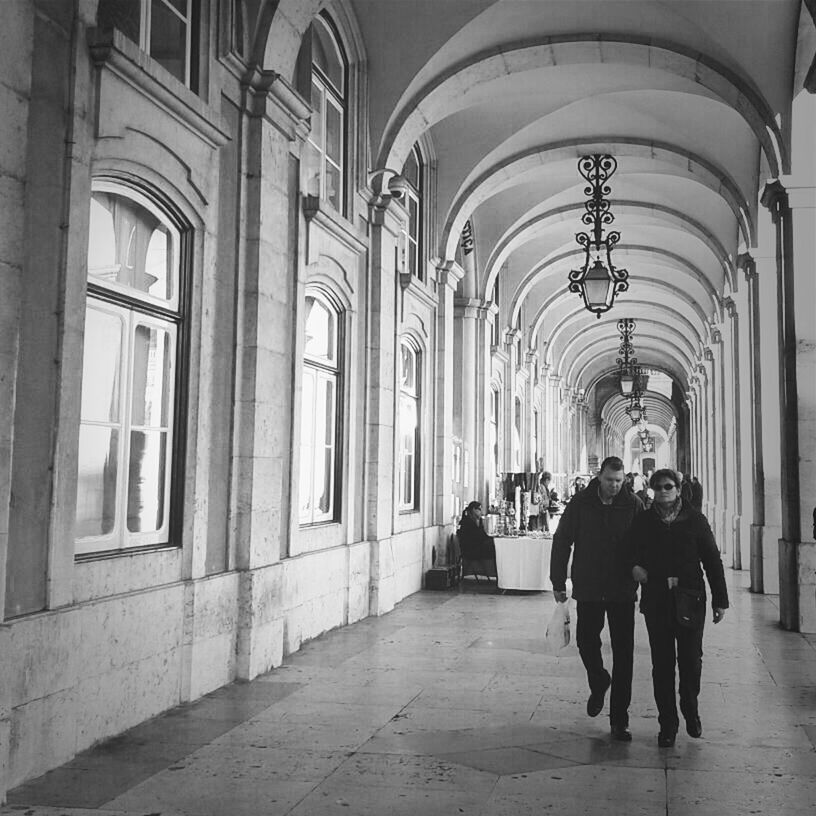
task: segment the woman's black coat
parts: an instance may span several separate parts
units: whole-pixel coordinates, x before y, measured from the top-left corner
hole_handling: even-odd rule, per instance
[[[704,592],[703,568],[710,588],[713,608],[727,609],[729,605],[723,565],[711,528],[705,516],[684,501],[679,514],[669,526],[661,521],[654,507],[638,515],[634,520],[629,532],[632,564],[643,567],[648,572],[648,581],[642,585],[640,608],[645,614],[667,608],[669,593],[667,578],[677,576],[679,586]]]

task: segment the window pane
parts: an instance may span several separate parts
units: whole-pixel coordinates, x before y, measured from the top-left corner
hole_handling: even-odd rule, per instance
[[[320,456],[320,460],[315,462],[315,478],[314,493],[316,506],[321,515],[326,516],[331,514],[333,509],[335,413],[334,396],[335,390],[334,381],[322,377],[319,384],[319,409],[322,409],[322,414],[319,418],[318,425],[322,430],[321,438],[316,449]]]
[[[321,187],[321,169],[322,159],[320,151],[310,138],[306,143],[302,159],[302,184],[305,194],[320,198],[322,194]]]
[[[406,344],[401,344],[401,387],[412,392],[415,386],[415,357],[411,349]]]
[[[162,0],[167,3],[173,7],[178,11],[181,16],[187,17],[187,10],[188,0]]]
[[[312,60],[321,70],[331,82],[338,93],[342,96],[344,92],[344,62],[336,44],[334,37],[328,26],[321,18],[316,17],[313,24]]]
[[[314,111],[311,117],[311,132],[310,137],[317,146],[322,149],[323,145],[323,118],[324,92],[318,83],[313,80],[311,87],[311,105]]]
[[[108,534],[114,529],[117,482],[119,431],[114,428],[84,425],[80,427],[79,442],[76,523],[76,534],[78,538]]]
[[[342,165],[343,127],[343,122],[342,113],[338,107],[329,100],[327,100],[326,115],[326,153],[335,165]]]
[[[149,532],[161,530],[164,520],[164,504],[167,464],[167,433],[163,431],[131,431],[127,504],[127,527],[130,532]]]
[[[121,319],[116,315],[100,311],[89,305],[86,314],[83,366],[81,416],[84,421],[105,422],[117,422],[119,418],[119,400],[121,376],[121,349],[123,325]]]
[[[403,177],[414,186],[415,189],[419,190],[419,168],[416,155],[416,151],[412,150],[404,165],[402,173]]]
[[[95,191],[92,197],[88,259],[88,277],[100,284],[114,283],[168,301],[173,299],[175,292],[175,258],[177,250],[174,245],[173,234],[153,213],[136,201],[114,193]]]
[[[408,199],[409,221],[409,234],[413,240],[418,240],[419,231],[418,224],[418,202],[412,195]]]
[[[187,25],[160,0],[153,0],[151,13],[150,28],[150,56],[158,62],[183,83],[187,83]]]
[[[311,521],[315,429],[316,422],[315,413],[315,397],[316,371],[308,366],[304,366],[303,373],[301,423],[299,500],[300,504],[300,518],[303,523]]]
[[[408,264],[408,270],[411,275],[417,276],[418,268],[417,255],[418,257],[418,249],[416,244],[413,240],[409,239],[407,244]]]
[[[133,358],[131,417],[131,426],[167,427],[169,419],[169,406],[171,367],[171,339],[168,332],[156,327],[144,325],[137,325],[134,334],[132,354]]]
[[[305,333],[304,354],[314,359],[330,364],[336,363],[336,351],[337,325],[336,314],[332,311],[321,301],[309,295],[306,299],[306,310]]]
[[[325,167],[326,174],[325,183],[326,187],[325,192],[325,197],[338,211],[342,211],[342,180],[340,170],[336,167],[327,161]]]
[[[97,16],[97,23],[102,28],[116,27],[130,39],[138,44],[140,43],[141,0],[100,0]]]

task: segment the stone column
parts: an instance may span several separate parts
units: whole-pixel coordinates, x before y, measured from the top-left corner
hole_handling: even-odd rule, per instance
[[[504,349],[508,359],[505,368],[505,384],[504,437],[505,447],[504,456],[506,469],[515,472],[521,468],[521,464],[515,461],[513,448],[514,444],[515,424],[515,403],[517,380],[517,370],[519,362],[516,350],[516,340],[521,338],[521,331],[509,329],[504,333]]]
[[[453,261],[446,261],[437,268],[436,364],[435,379],[434,438],[433,523],[444,530],[452,527],[452,452],[454,397],[454,356],[453,352],[454,304],[456,288],[464,273],[461,267]],[[475,338],[471,338],[470,348],[475,348]],[[438,546],[437,553],[443,552],[445,548]],[[475,416],[468,420],[473,425]]]
[[[761,340],[760,335],[760,319],[757,270],[753,258],[746,253],[738,258],[738,264],[744,273],[747,285],[747,341],[744,345],[747,351],[748,387],[742,390],[742,395],[749,394],[745,405],[750,405],[749,418],[750,427],[748,448],[751,463],[750,553],[751,592],[760,593],[764,592],[763,535],[765,520],[765,479],[763,459],[762,380],[761,360],[759,352]]]
[[[310,109],[275,72],[255,70],[243,80],[244,141],[241,168],[244,181],[240,243],[243,260],[239,267],[236,325],[235,419],[232,475],[230,532],[234,542],[235,566],[241,573],[236,673],[239,678],[250,679],[280,663],[283,650],[283,623],[272,614],[276,606],[267,600],[281,581],[280,559],[287,553],[290,505],[291,442],[293,422],[293,380],[295,289],[297,256],[294,240],[298,223],[290,202],[298,197],[296,143],[306,132]],[[193,564],[192,573],[198,573],[202,564]],[[269,445],[274,432],[275,445]]]
[[[736,302],[731,298],[726,298],[725,307],[728,320],[726,335],[727,352],[724,356],[728,386],[726,393],[725,415],[730,419],[725,426],[727,437],[726,448],[729,466],[728,473],[734,476],[728,479],[732,487],[732,499],[729,522],[734,536],[734,545],[732,563],[733,569],[743,570],[743,544],[742,529],[744,466],[742,455],[743,418],[740,385],[743,378],[740,368],[740,345],[739,316]]]
[[[455,424],[453,432],[462,439],[463,456],[462,471],[463,488],[466,494],[484,502],[489,497],[476,494],[477,452],[482,439],[482,434],[478,433],[479,426],[484,424],[485,410],[485,387],[479,388],[479,382],[484,380],[484,320],[486,314],[483,301],[477,299],[456,297],[454,301],[455,335],[462,339],[456,350],[458,355],[455,361],[454,378],[453,410]]]
[[[714,412],[712,424],[712,473],[714,480],[714,489],[715,503],[712,521],[722,552],[729,551],[732,539],[730,528],[727,522],[728,509],[730,502],[729,480],[735,475],[728,469],[728,455],[726,441],[725,382],[726,378],[722,334],[718,327],[711,326],[711,342],[705,353],[711,369],[711,395]]]
[[[785,297],[785,321],[786,399],[792,399],[792,389],[795,385],[796,426],[786,439],[786,447],[793,456],[792,432],[796,431],[796,457],[787,459],[792,472],[786,495],[785,513],[790,516],[786,527],[797,549],[798,631],[816,633],[816,533],[814,529],[816,506],[816,321],[813,314],[816,301],[816,276],[814,272],[814,259],[816,251],[816,186],[797,186],[797,178],[786,176],[783,180],[788,192],[791,243],[789,249],[790,262],[786,263],[783,290]],[[811,139],[816,118],[816,99],[809,95],[802,102],[808,104],[811,123],[807,129]],[[794,412],[786,407],[785,414],[788,422],[793,420]]]
[[[797,384],[797,343],[792,221],[787,192],[778,180],[766,185],[760,201],[769,210],[775,229],[775,247],[776,269],[779,290],[777,304],[778,332],[777,338],[780,366],[779,398],[781,417],[781,470],[782,534],[779,543],[780,624],[788,630],[799,630],[798,551],[801,540],[801,522],[799,502],[799,418]],[[813,229],[812,225],[802,224],[803,231]]]

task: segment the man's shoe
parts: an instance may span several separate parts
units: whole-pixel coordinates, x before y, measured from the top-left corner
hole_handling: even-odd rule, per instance
[[[625,742],[632,742],[632,734],[626,726],[612,725],[611,728],[611,735],[614,740]]]
[[[611,684],[611,678],[607,675],[604,686],[597,692],[592,692],[588,699],[586,708],[588,716],[593,717],[598,715],[602,710],[604,706],[606,692],[609,688]]]
[[[686,719],[686,728],[688,735],[694,738],[700,738],[702,734],[702,728],[699,716],[694,716]]]
[[[675,731],[669,732],[660,730],[657,740],[658,742],[658,746],[662,748],[667,748],[675,746],[676,733]]]

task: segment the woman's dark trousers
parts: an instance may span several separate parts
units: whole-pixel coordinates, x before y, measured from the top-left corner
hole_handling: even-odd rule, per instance
[[[608,686],[609,674],[604,667],[601,651],[601,634],[605,619],[608,621],[613,658],[610,701],[610,724],[624,728],[628,726],[628,711],[631,700],[634,642],[634,602],[609,602],[577,601],[577,626],[576,641],[586,672],[591,693],[599,693]]]
[[[701,683],[703,628],[693,629],[678,626],[669,610],[649,611],[645,616],[651,651],[653,687],[660,728],[662,732],[676,733],[679,723],[675,691],[675,664],[679,672],[680,713],[686,719],[698,716],[698,699]]]

